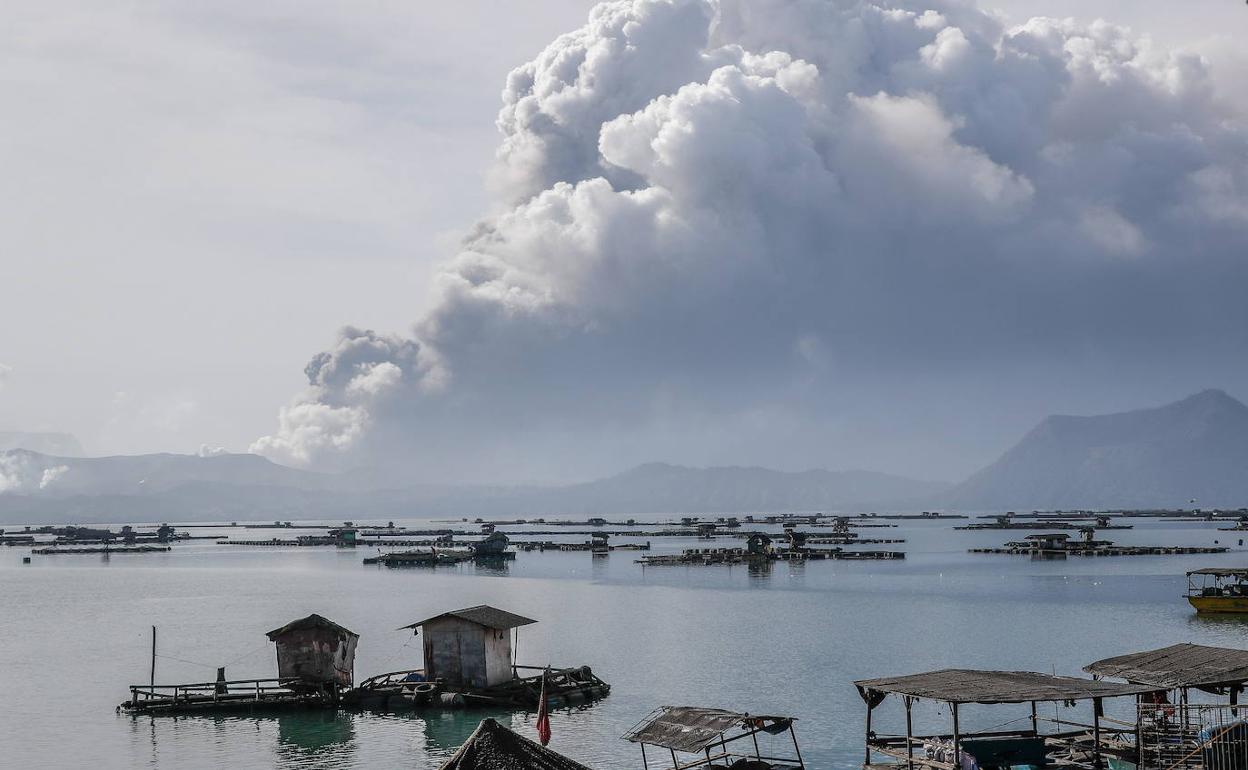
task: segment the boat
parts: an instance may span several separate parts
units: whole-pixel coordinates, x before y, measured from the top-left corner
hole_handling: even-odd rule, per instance
[[[1206,568],[1187,572],[1188,586],[1186,597],[1198,613],[1248,613],[1248,568]]]

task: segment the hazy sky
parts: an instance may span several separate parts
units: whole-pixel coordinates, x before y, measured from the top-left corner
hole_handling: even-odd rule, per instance
[[[1233,0],[989,1],[1007,28],[1036,15],[1075,16],[1075,25],[1031,25],[1004,60],[990,55],[1003,33],[967,2],[878,2],[907,18],[843,0],[726,2],[709,23],[694,3],[638,3],[581,31],[593,2],[186,2],[103,4],[81,0],[18,1],[0,31],[0,95],[3,99],[0,271],[0,429],[73,431],[93,454],[254,448],[280,460],[339,468],[397,454],[436,478],[580,478],[646,460],[866,468],[953,479],[988,461],[1044,414],[1150,406],[1210,386],[1248,397],[1248,311],[1244,310],[1248,205],[1242,82],[1248,68],[1233,44],[1248,32],[1248,8]],[[1087,25],[1099,17],[1131,27],[1133,34]]]

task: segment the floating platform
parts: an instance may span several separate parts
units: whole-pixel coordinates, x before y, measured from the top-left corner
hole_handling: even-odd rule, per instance
[[[767,553],[755,553],[738,548],[734,549],[691,549],[678,554],[668,554],[644,557],[636,562],[648,566],[743,564],[756,564],[780,561],[854,560],[893,560],[906,558],[903,551],[846,551],[839,549],[778,550]]]
[[[1049,558],[1069,556],[1093,557],[1102,556],[1180,555],[1224,553],[1230,550],[1226,547],[1139,546],[1101,546],[1093,548],[1031,548],[1020,545],[1008,545],[997,548],[979,548],[969,549],[968,553],[1042,556]]]
[[[651,549],[651,543],[620,544],[603,546],[590,543],[560,543],[549,541],[538,542],[524,541],[511,541],[511,545],[521,551],[528,552],[536,551],[543,552],[549,550],[553,551],[572,552],[590,551],[597,553],[604,553],[612,551],[647,551]]]
[[[1079,530],[1090,527],[1096,530],[1120,530],[1133,529],[1134,525],[1115,524],[1103,525],[1078,524],[1067,521],[1032,520],[1027,522],[1012,522],[1007,524],[993,523],[980,523],[954,527],[955,530]]]
[[[102,554],[135,554],[169,552],[172,548],[168,546],[138,545],[134,546],[112,546],[68,547],[50,547],[33,549],[30,553],[38,555]]]
[[[386,553],[363,559],[365,565],[381,565],[389,567],[403,567],[436,566],[458,564],[472,561],[489,562],[511,561],[517,557],[514,551],[508,551],[485,553],[476,553],[466,550],[448,550],[434,551],[411,551]]]
[[[515,669],[539,672],[486,688],[454,687],[438,682],[425,681],[422,670],[393,672],[369,678],[342,696],[342,707],[388,711],[482,707],[535,709],[540,705],[543,668],[516,665]],[[547,695],[549,708],[561,708],[588,703],[610,694],[610,685],[598,678],[588,666],[554,669],[546,673]]]

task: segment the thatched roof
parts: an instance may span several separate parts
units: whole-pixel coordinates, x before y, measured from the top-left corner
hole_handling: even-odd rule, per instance
[[[950,703],[1003,703],[1076,701],[1096,698],[1132,695],[1152,691],[1150,687],[1028,672],[992,671],[947,669],[926,673],[854,682],[861,692],[894,693]]]
[[[589,770],[591,769],[514,732],[491,719],[485,719],[454,755],[439,770]]]
[[[1085,666],[1084,670],[1094,675],[1121,678],[1130,682],[1169,688],[1216,686],[1248,682],[1248,650],[1189,644],[1177,644],[1168,647],[1104,659]]]

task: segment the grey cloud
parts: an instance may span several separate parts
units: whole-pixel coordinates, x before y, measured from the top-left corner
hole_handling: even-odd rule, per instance
[[[423,459],[429,468],[567,467],[568,461],[533,454],[617,462],[632,452],[676,453],[721,442],[810,452],[857,408],[882,409],[887,383],[911,371],[949,383],[995,377],[1001,386],[1039,367],[1058,380],[1088,371],[1088,360],[1129,371],[1248,349],[1248,314],[1242,303],[1248,230],[1248,171],[1244,130],[1215,96],[1201,58],[1155,46],[1110,25],[1039,19],[1012,28],[962,2],[880,3],[839,0],[637,0],[601,4],[581,30],[563,36],[508,78],[499,121],[499,213],[482,221],[437,275],[437,301],[408,340],[349,329],[308,367],[309,389],[282,411],[280,430],[252,448],[282,460],[311,463],[399,456]]]

